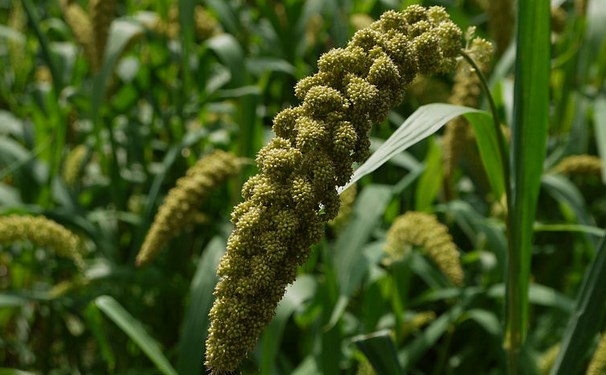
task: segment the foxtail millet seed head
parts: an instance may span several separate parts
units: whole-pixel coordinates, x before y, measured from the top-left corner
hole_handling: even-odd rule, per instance
[[[94,32],[92,23],[86,11],[79,5],[77,1],[71,0],[61,0],[61,7],[64,19],[71,29],[77,42],[80,44],[83,49],[86,60],[92,65],[96,60],[96,55],[94,39]]]
[[[81,243],[76,235],[61,225],[52,220],[46,218],[42,216],[23,216],[11,215],[0,217],[0,244],[10,244],[20,241],[27,241],[38,247],[47,248],[53,250],[57,255],[65,257],[71,258],[79,269],[84,269],[84,262],[82,256],[82,248]]]
[[[67,156],[63,165],[63,172],[62,174],[63,180],[67,186],[72,187],[76,186],[78,184],[82,169],[87,158],[88,150],[87,145],[80,144],[75,147],[71,150]]]
[[[150,262],[170,239],[178,233],[181,228],[190,223],[197,209],[202,201],[207,198],[210,192],[230,177],[239,172],[242,161],[234,155],[228,152],[218,150],[200,159],[194,166],[188,169],[185,176],[177,180],[176,186],[170,190],[164,202],[160,207],[152,225],[136,258],[136,265],[141,266]]]
[[[601,375],[606,373],[606,334],[602,334],[600,341],[596,350],[592,358],[587,370],[586,375]]]
[[[456,285],[462,285],[464,275],[460,261],[459,252],[450,235],[446,226],[440,223],[434,215],[418,212],[411,211],[397,218],[392,225],[387,234],[385,250],[388,255],[388,263],[401,258],[408,251],[416,247],[421,247],[423,252],[427,254],[436,264],[441,271]]]
[[[601,176],[603,163],[600,157],[591,155],[571,155],[563,159],[553,168],[553,172],[565,175],[590,175]]]
[[[228,241],[227,250],[218,267],[219,281],[214,292],[216,299],[210,313],[211,324],[206,344],[206,366],[214,373],[235,371],[248,352],[253,349],[262,331],[269,323],[287,285],[294,281],[298,267],[307,260],[312,245],[322,238],[325,224],[338,215],[340,200],[336,188],[347,183],[352,175],[352,163],[363,161],[368,155],[371,124],[385,120],[389,109],[400,102],[406,88],[418,73],[431,74],[452,70],[460,47],[461,33],[441,7],[425,8],[415,5],[402,12],[388,11],[368,27],[357,32],[347,46],[329,51],[319,58],[317,74],[299,81],[295,88],[295,95],[303,101],[301,105],[283,110],[274,119],[273,128],[277,136],[259,152],[257,159],[259,172],[243,186],[242,193],[245,200],[233,209],[232,220],[235,227]]]
[[[96,72],[100,71],[103,64],[108,35],[110,30],[110,26],[115,15],[116,0],[89,0],[89,11],[93,32],[95,57],[92,62],[93,70]]]

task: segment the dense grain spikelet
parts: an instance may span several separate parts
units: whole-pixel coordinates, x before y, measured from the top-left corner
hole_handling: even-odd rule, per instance
[[[514,33],[515,19],[514,2],[511,0],[490,0],[488,3],[488,7],[487,11],[489,20],[489,25],[490,33],[496,45],[496,50],[495,55],[498,57],[503,54],[511,42]]]
[[[540,356],[538,361],[539,375],[548,375],[550,372],[552,367],[556,360],[560,350],[560,344],[558,343],[551,347]]]
[[[464,118],[460,116],[447,123],[443,139],[443,151],[445,183],[446,196],[450,200],[454,195],[454,174],[456,166],[464,150],[469,147],[474,138],[472,129]],[[475,72],[468,63],[462,61],[457,67],[455,75],[455,81],[451,96],[448,101],[452,104],[477,108],[481,92],[481,85],[480,80]],[[471,41],[471,45],[466,51],[485,74],[489,69],[493,51],[491,43],[481,38],[476,38]]]
[[[93,31],[93,26],[87,13],[82,9],[78,3],[73,0],[61,0],[61,7],[64,19],[71,29],[77,42],[82,46],[86,58],[91,64],[96,60],[96,56]]]
[[[600,342],[595,352],[589,365],[587,370],[586,375],[606,375],[606,333],[601,338]]]
[[[82,144],[77,146],[67,155],[63,168],[63,179],[66,185],[72,187],[76,185],[78,181],[88,153],[88,148]]]
[[[216,19],[201,5],[196,5],[194,12],[194,17],[195,31],[197,39],[201,41],[209,38],[216,34],[220,31],[220,25]]]
[[[436,264],[441,271],[456,285],[462,285],[463,279],[463,271],[460,262],[458,250],[452,238],[448,232],[448,228],[440,223],[434,215],[418,212],[409,212],[395,219],[387,234],[385,250],[388,255],[388,260],[391,261],[401,258],[405,253],[415,247],[420,247]]]
[[[241,161],[231,153],[218,150],[213,153],[201,159],[187,171],[185,176],[178,180],[175,187],[170,190],[164,202],[160,208],[137,256],[136,261],[137,266],[145,265],[151,261],[165,244],[184,226],[190,223],[202,200],[206,199],[212,190],[229,178],[239,172]]]
[[[245,201],[234,208],[232,218],[235,228],[228,240],[227,250],[218,267],[219,282],[214,292],[216,299],[210,313],[211,323],[206,344],[206,365],[216,374],[237,370],[240,362],[254,346],[263,329],[270,321],[287,285],[295,280],[297,267],[307,260],[311,245],[321,240],[325,224],[338,214],[340,203],[336,188],[347,183],[352,173],[352,163],[362,161],[368,156],[370,124],[385,120],[389,108],[400,102],[406,88],[418,73],[428,74],[450,70],[460,49],[460,30],[450,21],[443,8],[412,6],[402,13],[388,11],[369,27],[357,32],[345,48],[332,49],[318,60],[319,73],[299,81],[295,89],[296,96],[304,102],[300,106],[283,110],[274,118],[273,129],[276,135],[257,155],[259,173],[248,180],[241,191]]]
[[[359,360],[358,371],[357,369],[356,375],[377,375],[376,371],[374,369],[371,364],[366,358],[367,357],[361,357],[357,360]]]
[[[436,314],[432,311],[423,311],[414,315],[410,319],[403,323],[400,332],[399,337],[401,341],[413,333],[420,331],[419,330],[436,319]]]
[[[568,15],[566,11],[563,7],[551,7],[551,30],[557,34],[561,34],[564,30],[566,26]]]
[[[100,71],[103,64],[104,56],[111,23],[114,17],[116,1],[114,0],[90,0],[89,5],[89,13],[93,31],[94,45],[93,49],[95,54],[92,63],[93,70],[96,72]]]
[[[218,21],[201,5],[196,5],[194,11],[194,18],[195,36],[198,41],[203,41],[221,32],[221,27]],[[180,28],[179,13],[179,9],[177,5],[172,5],[169,10],[167,20],[157,20],[152,28],[156,32],[170,39],[175,39],[179,38]]]
[[[565,175],[592,175],[601,176],[603,162],[599,157],[590,155],[572,155],[574,156],[569,156],[563,159],[553,168],[553,172]]]
[[[30,216],[21,216],[12,215],[0,217],[0,244],[8,245],[20,241],[28,241],[38,247],[51,249],[58,255],[71,258],[80,269],[84,268],[84,263],[82,257],[80,243],[77,236],[61,225],[53,221],[41,216],[34,217]]]
[[[576,12],[578,16],[582,16],[582,17],[586,16],[588,3],[588,0],[575,0],[574,3],[575,12]]]

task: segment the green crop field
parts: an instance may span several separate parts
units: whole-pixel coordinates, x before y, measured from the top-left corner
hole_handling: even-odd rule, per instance
[[[67,374],[261,375],[368,374],[606,375],[606,8],[601,0],[285,0],[0,0],[0,375]]]

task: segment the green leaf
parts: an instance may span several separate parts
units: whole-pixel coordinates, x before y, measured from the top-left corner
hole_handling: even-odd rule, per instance
[[[337,240],[335,247],[333,263],[340,292],[339,300],[333,310],[327,328],[335,325],[343,313],[351,295],[362,280],[368,269],[369,265],[362,253],[372,232],[379,222],[392,195],[391,191],[388,187],[379,185],[371,185],[364,189],[357,200],[352,217],[347,226]]]
[[[0,375],[35,375],[36,373],[25,371],[20,370],[16,369],[6,368],[0,368]]]
[[[276,310],[276,313],[270,324],[264,332],[261,338],[261,350],[260,371],[261,375],[269,375],[275,373],[274,365],[275,365],[277,354],[280,348],[283,332],[290,317],[302,303],[310,298],[315,294],[317,287],[317,281],[310,275],[302,275],[288,288],[284,297],[280,302]]]
[[[0,25],[0,38],[5,39],[11,42],[12,43],[16,43],[23,47],[24,44],[26,39],[24,35],[18,31],[15,30],[9,27],[2,25]]]
[[[564,312],[570,312],[573,308],[573,301],[561,293],[549,287],[538,284],[530,284],[529,288],[528,299],[531,304],[553,308],[558,309]],[[492,298],[496,298],[501,299],[505,298],[505,284],[497,284],[487,290],[487,295]]]
[[[435,346],[435,344],[451,325],[455,323],[463,314],[466,306],[472,297],[468,295],[460,302],[455,305],[435,320],[424,330],[408,345],[400,351],[398,357],[402,366],[406,370],[410,370],[426,351]]]
[[[539,224],[535,225],[535,232],[573,232],[585,233],[601,237],[606,236],[606,230],[593,226],[582,225],[568,224]]]
[[[93,304],[89,304],[85,309],[84,314],[88,327],[92,332],[96,340],[96,344],[98,345],[101,355],[105,362],[110,373],[112,373],[115,368],[116,361],[114,352],[103,327],[103,320],[100,312],[97,306]]]
[[[402,371],[398,360],[396,348],[389,331],[380,331],[371,334],[353,337],[352,340],[356,345],[364,354],[372,365],[376,372],[383,375],[399,375]]]
[[[340,188],[339,191],[343,191],[363,177],[371,173],[393,157],[418,142],[437,131],[445,124],[452,119],[463,114],[473,112],[477,112],[479,110],[466,107],[440,103],[438,104],[431,104],[420,107],[409,117],[400,126],[370,157],[367,161],[357,168],[348,184]]]
[[[606,237],[604,237],[594,259],[586,273],[578,294],[574,309],[570,315],[569,321],[561,343],[561,348],[550,374],[555,375],[575,374],[579,372],[588,355],[588,351],[593,344],[596,336],[601,328],[599,322],[603,322],[606,312],[606,288],[603,287],[606,283]]]
[[[19,137],[20,140],[23,136],[23,130],[24,126],[23,121],[19,119],[14,115],[10,112],[4,110],[0,110],[0,134],[10,134]]]
[[[555,175],[545,175],[542,179],[542,184],[546,192],[554,198],[554,200],[561,204],[569,207],[574,213],[574,222],[588,227],[592,227],[596,225],[594,218],[590,214],[587,210],[585,201],[581,193],[576,186],[563,176]],[[590,244],[594,247],[590,250],[593,252],[598,244],[598,239],[594,236],[590,237]]]
[[[453,201],[445,205],[443,210],[448,213],[453,215],[455,220],[467,236],[474,244],[475,248],[487,250],[494,254],[497,260],[498,267],[495,267],[498,272],[496,276],[495,280],[501,281],[504,272],[506,261],[507,241],[504,232],[504,228],[502,224],[495,220],[487,219],[476,211],[469,203],[462,201]]]
[[[506,322],[507,340],[506,347],[510,348],[510,372],[514,373],[518,365],[516,355],[525,339],[528,319],[528,289],[533,231],[537,202],[546,150],[549,115],[550,55],[550,21],[549,0],[518,1],[518,20],[514,96],[514,119],[512,128],[511,153],[512,172],[509,225],[510,241],[507,280]]]
[[[96,76],[94,80],[92,95],[92,120],[96,120],[97,115],[105,99],[107,87],[111,81],[111,77],[115,65],[131,41],[136,37],[142,34],[144,30],[142,25],[132,20],[116,19],[111,24],[108,37],[108,43],[106,47],[102,69]]]
[[[0,308],[13,307],[19,307],[24,305],[27,301],[27,299],[23,297],[16,295],[4,294],[0,294]]]
[[[117,325],[121,328],[123,332],[131,338],[141,349],[156,366],[159,371],[166,375],[177,375],[177,373],[163,353],[162,349],[157,341],[149,335],[139,321],[132,316],[129,312],[124,309],[120,303],[110,296],[101,296],[96,298],[94,302],[97,307]]]
[[[492,118],[488,113],[482,112],[467,113],[465,117],[473,127],[481,159],[494,195],[497,199],[501,197],[505,191],[503,164],[501,158],[499,151],[498,140],[495,131]]]
[[[217,267],[226,247],[226,241],[220,237],[214,237],[208,245],[198,263],[197,269],[190,286],[190,296],[191,300],[186,310],[178,348],[179,356],[177,367],[178,373],[182,375],[196,375],[201,373],[203,369],[204,353],[204,343],[208,326],[208,314],[214,300],[213,290],[218,279],[216,275]]]
[[[442,187],[443,177],[443,172],[442,168],[443,162],[443,158],[441,146],[437,141],[432,140],[425,160],[425,168],[419,180],[417,188],[415,192],[415,207],[416,211],[429,211],[439,192]]]
[[[595,137],[599,154],[602,161],[602,180],[605,185],[606,183],[606,98],[603,94],[596,99],[594,106]]]
[[[231,87],[238,87],[244,84],[244,79],[246,70],[244,60],[244,53],[241,47],[235,37],[229,34],[221,34],[211,38],[206,41],[208,48],[214,52],[218,56],[220,60],[229,70],[231,74]]]
[[[62,77],[59,71],[55,57],[52,53],[50,46],[50,43],[45,32],[41,29],[40,17],[39,19],[37,8],[33,5],[31,0],[23,0],[22,4],[24,9],[27,14],[29,23],[31,26],[40,44],[41,51],[45,61],[48,66],[51,73],[53,86],[57,95],[59,94],[64,86],[64,82],[62,81]]]

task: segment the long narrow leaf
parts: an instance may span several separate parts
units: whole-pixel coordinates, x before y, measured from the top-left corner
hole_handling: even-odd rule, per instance
[[[397,375],[401,374],[401,368],[398,360],[396,348],[389,331],[381,331],[372,334],[354,337],[352,340],[356,345],[364,354],[370,362],[375,370],[378,374],[393,375]]]
[[[134,318],[128,311],[124,309],[120,303],[110,296],[100,296],[95,299],[95,305],[104,313],[130,337],[141,349],[156,366],[159,371],[166,375],[177,375],[177,373],[163,353],[158,342],[147,333],[139,321]]]
[[[600,329],[598,322],[602,322],[606,313],[606,288],[603,287],[606,283],[606,236],[602,241],[594,259],[587,272],[580,288],[574,310],[571,314],[561,345],[561,349],[550,374],[555,375],[575,374],[579,372],[581,366],[588,355],[588,351]]]
[[[281,338],[289,318],[302,303],[314,295],[317,287],[317,283],[313,277],[309,275],[303,275],[296,280],[291,286],[289,286],[284,297],[276,309],[276,313],[271,323],[264,333],[261,340],[261,344],[262,350],[260,375],[269,375],[275,372],[274,366],[277,354],[280,348]]]
[[[442,186],[443,178],[443,172],[442,168],[443,162],[443,156],[440,144],[432,138],[426,158],[425,169],[419,179],[418,186],[415,192],[415,207],[416,211],[429,211]]]
[[[603,94],[595,101],[594,108],[595,136],[598,150],[600,157],[602,161],[602,180],[605,185],[606,183],[606,98]]]
[[[505,191],[503,164],[499,153],[498,142],[494,129],[491,116],[485,112],[467,113],[465,116],[473,127],[476,138],[481,159],[483,164],[490,184],[494,194],[497,199],[501,197]]]
[[[478,110],[466,107],[439,103],[426,105],[419,108],[409,117],[405,121],[370,157],[369,159],[356,170],[349,183],[338,190],[343,191],[363,177],[377,169],[394,156],[411,146],[437,131],[446,123],[457,116],[472,112],[477,112]]]
[[[549,112],[550,42],[549,0],[518,1],[517,55],[515,69],[514,106],[514,120],[512,130],[512,150],[511,154],[512,176],[512,186],[511,209],[509,221],[510,245],[508,264],[506,308],[507,312],[506,337],[508,341],[506,345],[510,350],[510,373],[515,373],[518,365],[516,356],[521,347],[526,335],[528,315],[528,285],[530,274],[531,251],[534,221],[546,147]]]
[[[214,300],[212,292],[217,281],[216,270],[217,266],[226,246],[225,240],[220,237],[215,237],[208,245],[198,263],[197,269],[190,286],[190,293],[191,301],[186,311],[181,336],[179,343],[179,357],[177,365],[178,373],[182,375],[196,375],[201,373],[203,368],[204,348],[205,333],[208,326],[208,313]]]
[[[335,271],[340,291],[340,297],[332,313],[328,327],[334,326],[342,314],[353,291],[366,273],[369,266],[362,254],[363,249],[378,221],[382,216],[391,197],[391,191],[387,186],[372,185],[363,190],[354,209],[353,218],[338,239],[336,244],[334,261]]]

